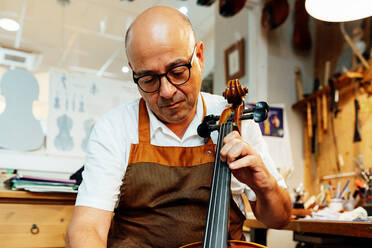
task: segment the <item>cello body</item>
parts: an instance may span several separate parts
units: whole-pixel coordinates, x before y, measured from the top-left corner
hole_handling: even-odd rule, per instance
[[[268,248],[265,246],[254,243],[246,241],[229,240],[227,246],[229,248]],[[185,246],[179,247],[182,248],[202,248],[202,242],[197,242],[195,243],[189,244]]]

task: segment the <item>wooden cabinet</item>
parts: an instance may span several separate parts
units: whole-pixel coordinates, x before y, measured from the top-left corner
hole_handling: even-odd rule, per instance
[[[65,247],[65,239],[66,229],[71,217],[74,206],[75,198],[74,194],[33,193],[18,191],[0,191],[0,243],[2,248],[13,247]]]

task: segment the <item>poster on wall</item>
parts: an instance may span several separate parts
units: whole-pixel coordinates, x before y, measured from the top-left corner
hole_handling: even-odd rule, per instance
[[[70,156],[84,157],[88,140],[91,130],[98,118],[121,103],[132,101],[140,97],[136,86],[134,83],[108,79],[99,77],[76,74],[70,74],[51,70],[50,75],[49,102],[47,139],[47,151],[49,154]]]
[[[268,117],[264,122],[260,123],[260,125],[261,131],[264,136],[283,137],[284,135],[284,129],[283,124],[284,126],[283,117],[283,108],[277,107],[270,107],[269,114],[268,112]]]
[[[282,137],[284,136],[284,128],[283,111],[283,107],[276,107],[270,106],[267,119],[264,121],[259,123],[260,128],[263,136]],[[255,107],[255,104],[251,103],[247,103],[245,108],[250,108]]]

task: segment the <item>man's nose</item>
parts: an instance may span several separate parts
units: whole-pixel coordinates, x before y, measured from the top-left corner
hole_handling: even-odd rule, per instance
[[[166,77],[167,76],[162,76],[160,80],[161,85],[160,86],[159,93],[161,97],[166,98],[168,99],[173,97],[173,96],[177,90],[176,86],[170,83]]]

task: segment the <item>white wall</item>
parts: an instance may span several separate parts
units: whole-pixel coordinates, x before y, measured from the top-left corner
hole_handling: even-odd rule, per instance
[[[295,51],[292,44],[292,38],[294,26],[294,0],[289,1],[291,13],[285,22],[279,28],[268,33],[268,101],[274,103],[283,103],[287,111],[287,118],[289,125],[292,153],[295,169],[292,175],[288,178],[287,182],[290,188],[297,187],[299,183],[304,182],[304,168],[303,137],[303,114],[296,111],[290,107],[297,101],[297,97],[295,83],[295,76],[294,69],[298,66],[301,70],[304,88],[304,92],[310,92],[312,88],[312,84],[314,59],[315,28],[314,23],[310,23],[312,34],[313,49],[309,53],[301,54]]]
[[[215,60],[214,83],[214,92],[217,94],[221,94],[225,90],[226,86],[225,74],[224,59],[224,50],[232,44],[237,41],[243,38],[247,41],[248,35],[248,28],[242,28],[242,23],[247,23],[248,19],[248,11],[242,11],[232,18],[225,18],[220,16],[218,12],[218,8],[216,8],[215,27],[216,27],[215,34]],[[246,74],[239,80],[246,88],[248,85],[248,78],[249,72],[247,71],[248,67],[246,65]],[[245,57],[248,58],[249,56],[248,50],[246,47],[245,52]]]

